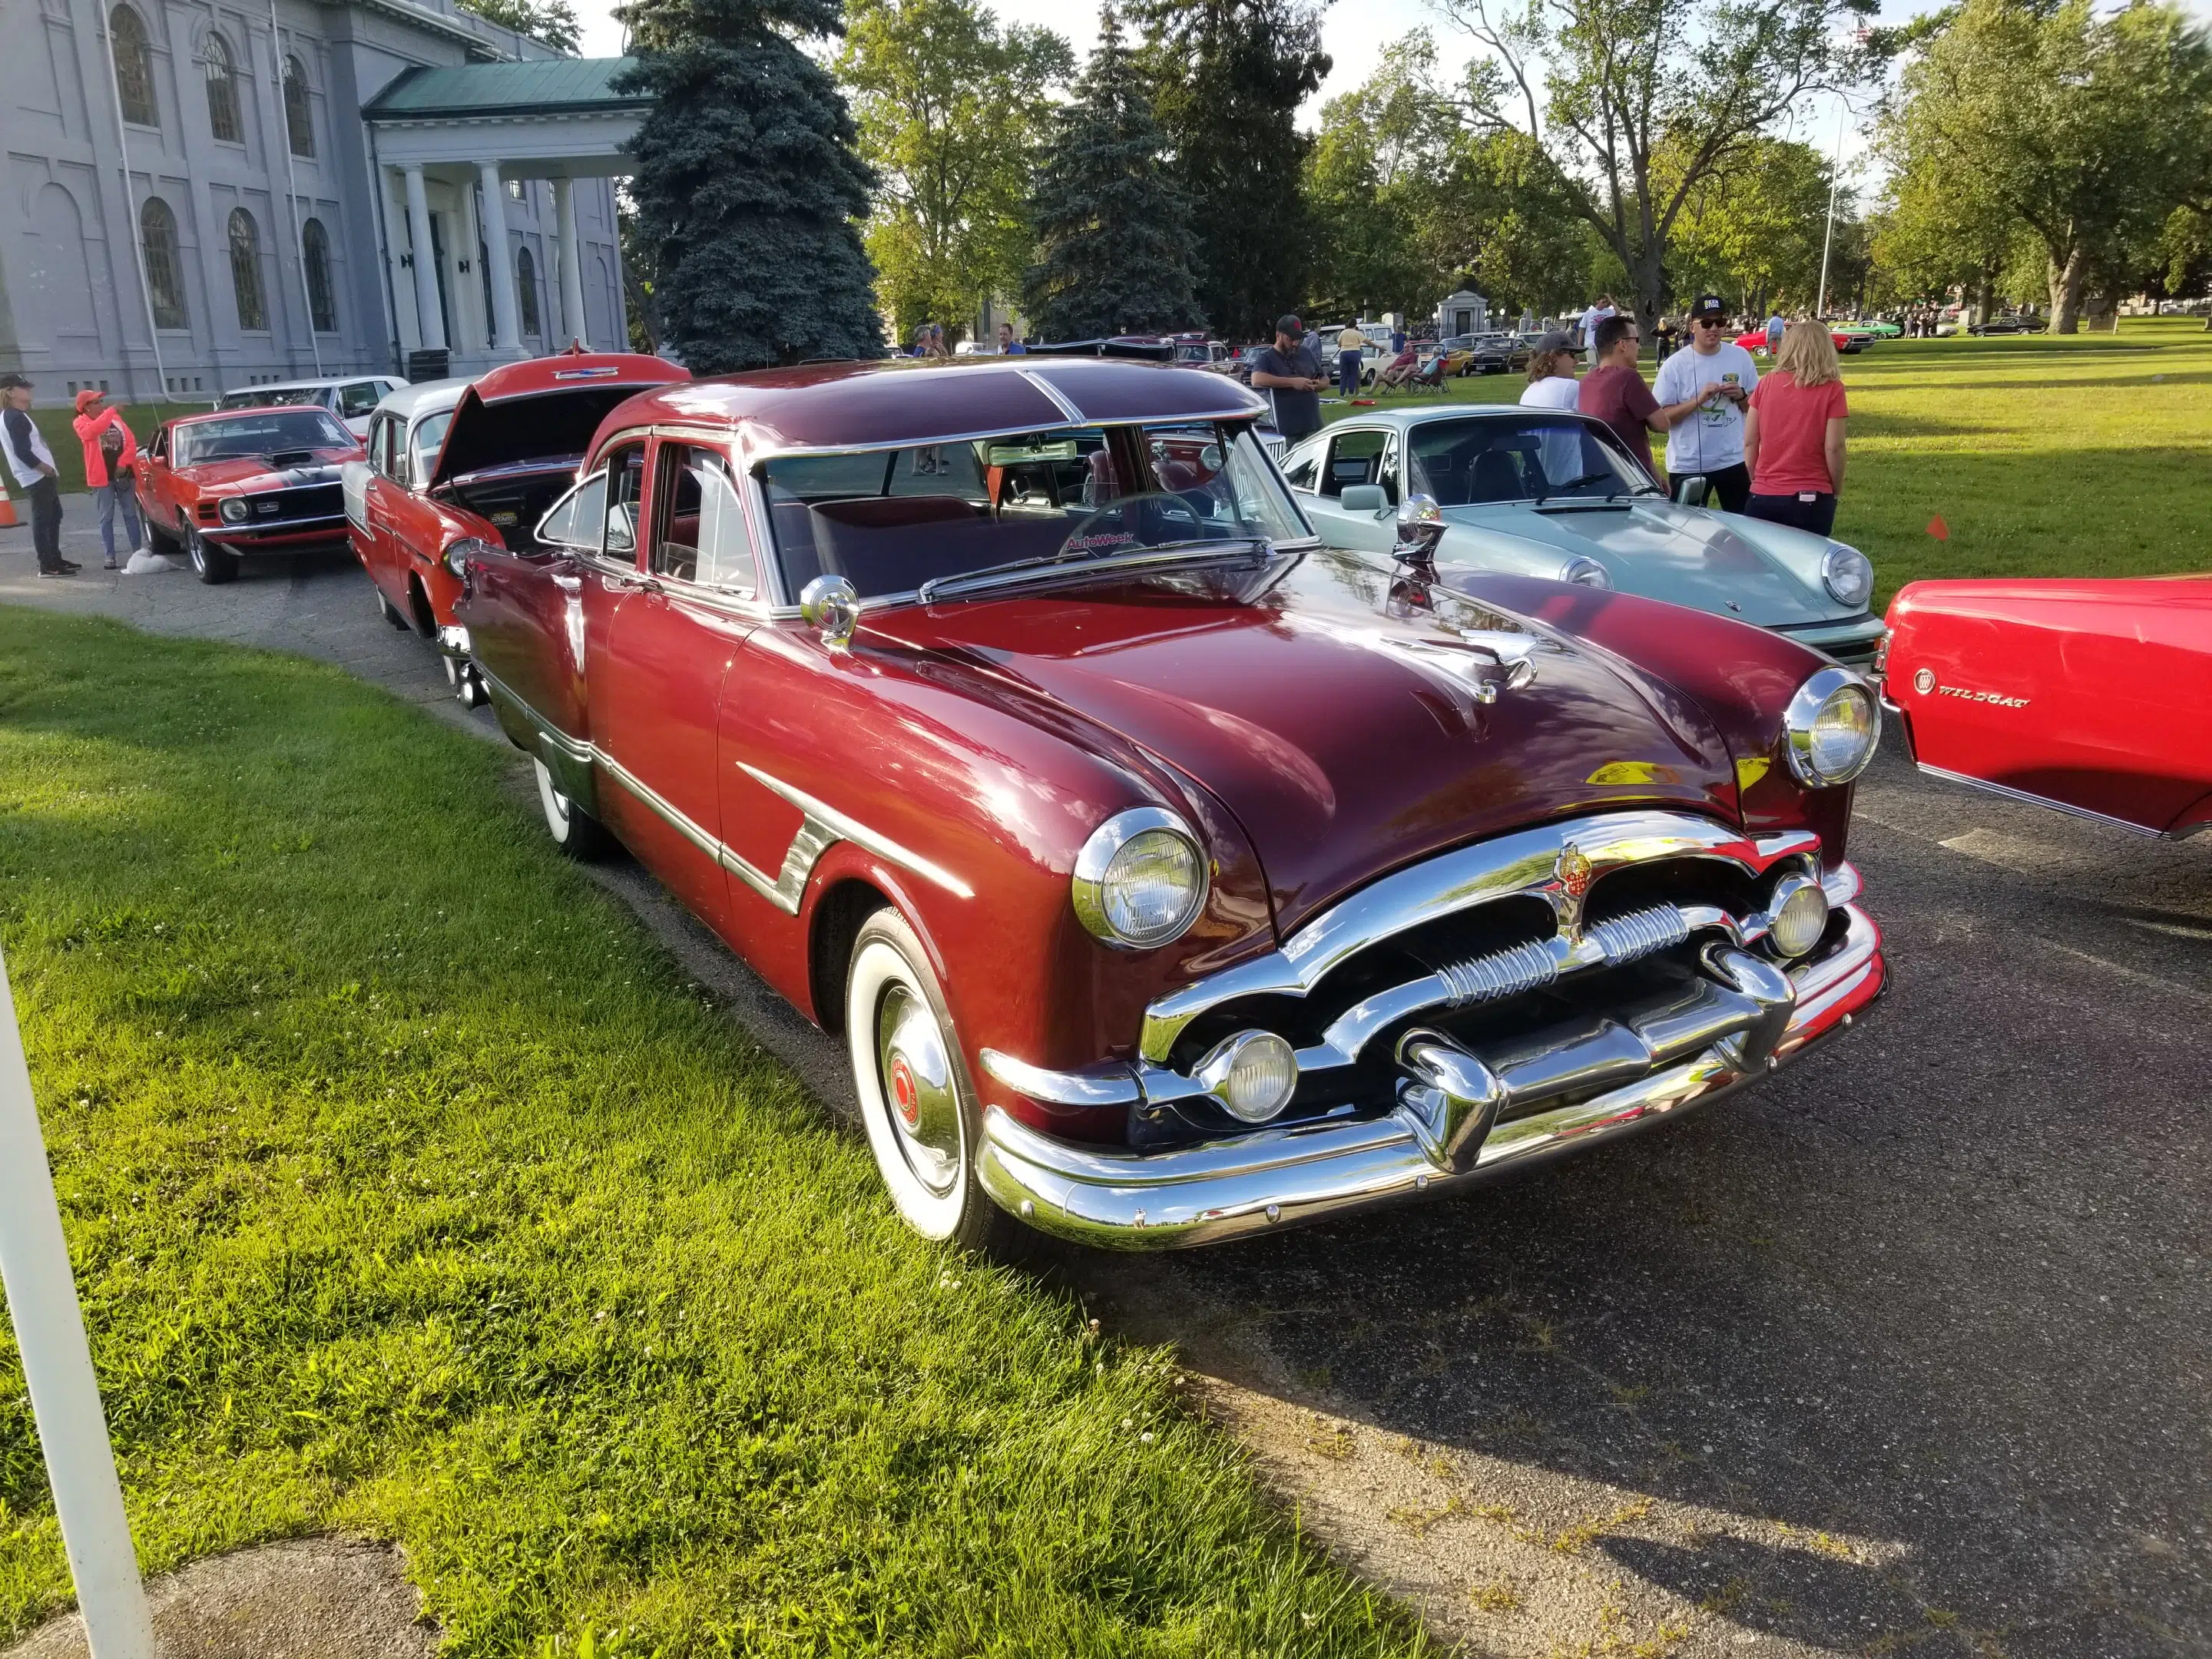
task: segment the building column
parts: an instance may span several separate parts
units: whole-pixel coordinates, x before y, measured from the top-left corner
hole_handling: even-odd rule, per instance
[[[580,241],[575,215],[573,179],[563,175],[554,180],[561,268],[560,283],[563,337],[589,344],[585,317]]]
[[[441,349],[447,348],[434,264],[434,247],[422,167],[411,165],[403,168],[405,199],[412,248],[412,266],[416,306],[419,344],[424,349]]]
[[[502,357],[520,356],[520,348],[517,292],[507,234],[505,187],[495,160],[478,163],[482,199],[480,231],[487,254],[493,307],[494,354]]]

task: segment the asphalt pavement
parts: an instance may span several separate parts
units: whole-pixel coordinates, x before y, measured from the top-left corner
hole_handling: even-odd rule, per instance
[[[1891,743],[1862,784],[1851,854],[1890,943],[1893,988],[1859,1029],[1701,1115],[1457,1200],[1172,1257],[1103,1257],[1043,1244],[1031,1269],[1074,1286],[1111,1330],[1181,1346],[1194,1396],[1237,1431],[1313,1535],[1420,1607],[1439,1635],[1477,1653],[2203,1655],[2212,1645],[2212,836],[2161,843],[1921,778]],[[0,532],[0,600],[105,612],[150,629],[287,648],[337,662],[492,741],[491,721],[453,705],[428,646],[381,623],[359,569],[344,556],[252,568],[232,586],[204,588],[187,574],[36,581],[23,530]],[[606,881],[833,1109],[849,1111],[842,1052],[776,1001],[632,866]]]

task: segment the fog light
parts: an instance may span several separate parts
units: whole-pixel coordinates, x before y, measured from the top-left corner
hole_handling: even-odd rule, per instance
[[[1816,947],[1826,929],[1830,911],[1826,892],[1820,883],[1802,874],[1785,877],[1776,887],[1769,908],[1770,921],[1769,939],[1774,952],[1786,958],[1801,957]]]
[[[222,501],[219,508],[221,517],[227,522],[241,522],[246,519],[249,510],[248,504],[243,498],[231,497]]]
[[[1289,1102],[1298,1079],[1294,1051],[1285,1039],[1271,1032],[1253,1030],[1234,1036],[1216,1047],[1195,1071],[1196,1080],[1235,1118],[1248,1123],[1260,1124],[1276,1117]]]

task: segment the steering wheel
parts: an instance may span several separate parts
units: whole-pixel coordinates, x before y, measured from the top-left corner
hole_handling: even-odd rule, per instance
[[[1079,520],[1056,555],[1064,559],[1164,544],[1213,538],[1205,520],[1187,498],[1170,492],[1146,492],[1114,501]]]

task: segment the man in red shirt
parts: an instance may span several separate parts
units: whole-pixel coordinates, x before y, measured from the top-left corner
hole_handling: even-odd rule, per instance
[[[105,569],[118,569],[114,520],[118,511],[123,514],[126,533],[125,555],[143,545],[143,532],[135,492],[134,471],[137,452],[135,437],[118,410],[103,405],[104,393],[88,387],[76,393],[74,428],[82,446],[86,483],[98,501],[100,522],[106,554]]]
[[[1705,385],[1692,397],[1675,405],[1660,406],[1638,368],[1641,336],[1634,317],[1617,315],[1601,319],[1595,331],[1592,354],[1593,370],[1581,381],[1577,408],[1607,425],[1656,481],[1658,475],[1650,460],[1650,435],[1668,433],[1675,422],[1723,390],[1717,381]]]

